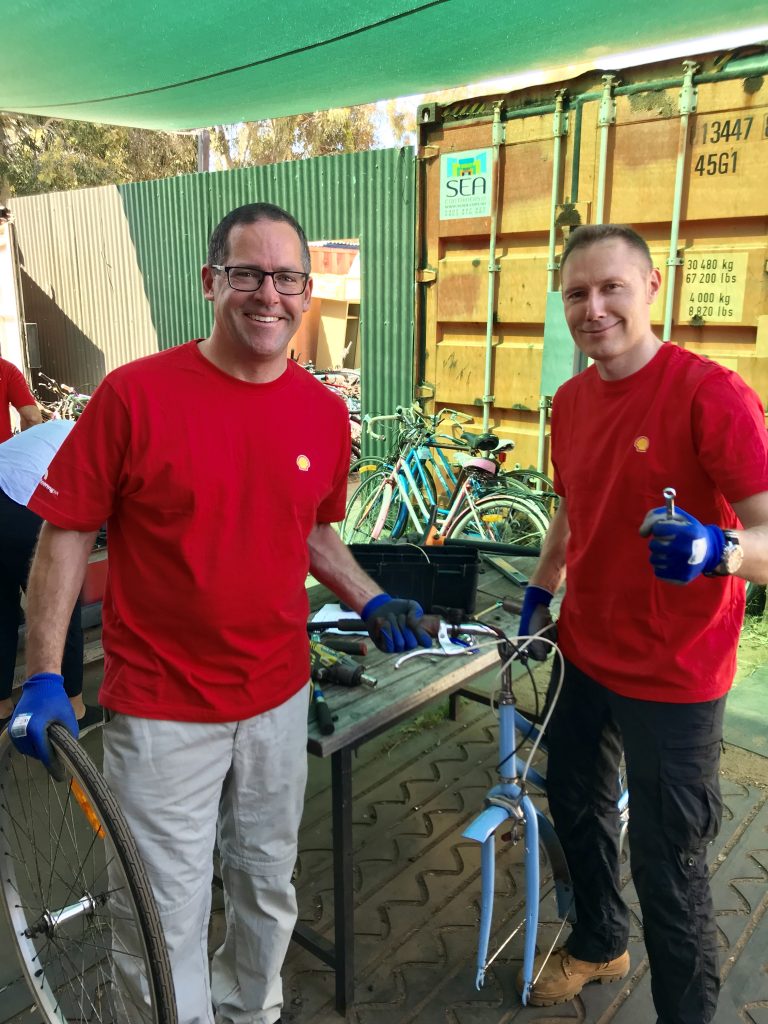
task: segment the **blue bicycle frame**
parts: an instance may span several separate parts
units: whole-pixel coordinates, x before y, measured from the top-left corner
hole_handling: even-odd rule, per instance
[[[490,789],[485,800],[485,808],[463,832],[463,837],[481,843],[481,908],[475,982],[478,989],[484,984],[487,969],[519,928],[511,933],[489,960],[488,955],[494,906],[496,858],[495,839],[498,832],[524,826],[525,927],[522,970],[523,986],[521,996],[523,1005],[527,1005],[534,979],[533,970],[538,932],[541,874],[539,849],[543,849],[550,866],[554,883],[557,915],[563,925],[575,919],[572,883],[565,856],[552,824],[536,806],[526,790],[529,783],[546,792],[546,779],[529,764],[524,764],[516,754],[518,734],[533,741],[534,745],[546,749],[540,730],[517,711],[512,685],[510,646],[505,639],[499,643],[503,664],[501,693],[499,699],[499,783]],[[618,805],[621,823],[620,844],[624,840],[628,819],[628,793],[623,786]]]
[[[482,890],[480,927],[477,956],[476,988],[482,988],[488,964],[488,951],[492,923],[495,888],[495,835],[504,826],[521,824],[525,826],[524,868],[526,910],[525,919],[522,1004],[527,1004],[532,984],[539,915],[540,869],[539,844],[544,847],[552,872],[555,886],[557,913],[561,920],[573,920],[573,891],[565,857],[552,825],[542,812],[536,808],[521,779],[522,764],[514,752],[516,732],[532,728],[529,722],[516,711],[514,696],[502,694],[499,705],[500,750],[502,758],[512,762],[512,772],[489,791],[485,800],[486,808],[463,832],[463,836],[481,844],[481,868]],[[545,789],[545,780],[535,769],[529,768],[526,779]]]
[[[445,492],[451,492],[457,482],[457,478],[448,459],[437,443],[437,438],[433,436],[428,438],[418,446],[411,449],[406,456],[405,463],[409,472],[404,472],[404,484],[409,488],[411,479],[421,483],[423,491],[430,494],[435,483]],[[407,504],[402,502],[392,532],[394,538],[400,537],[405,528],[409,515]],[[430,466],[431,476],[427,472],[426,465]]]

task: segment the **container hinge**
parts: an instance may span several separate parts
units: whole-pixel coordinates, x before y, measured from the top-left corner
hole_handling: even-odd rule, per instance
[[[492,123],[492,146],[497,147],[504,146],[506,139],[506,124],[500,119],[503,102],[498,100],[494,105],[494,119]]]
[[[427,284],[434,283],[437,278],[437,271],[429,266],[425,268],[421,268],[416,271],[416,282],[422,284]]]
[[[414,398],[417,399],[424,398],[429,399],[433,398],[436,392],[436,386],[430,382],[423,381],[414,387]]]
[[[417,158],[424,161],[436,158],[440,152],[439,147],[432,145],[425,145],[418,148],[417,154]]]
[[[700,67],[695,61],[684,61],[683,66],[685,70],[685,74],[679,99],[679,114],[684,115],[694,113],[697,108],[698,89],[693,80],[696,73]]]
[[[618,79],[612,75],[603,75],[602,78],[604,85],[600,105],[598,123],[600,127],[614,124],[616,120],[616,102],[613,96],[613,89],[618,83]]]
[[[556,97],[556,108],[553,117],[553,137],[561,137],[568,134],[568,114],[563,108],[564,103],[567,93],[566,89],[557,90]]]

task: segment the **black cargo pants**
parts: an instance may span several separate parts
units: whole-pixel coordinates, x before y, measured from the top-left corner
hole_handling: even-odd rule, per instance
[[[18,630],[21,619],[21,591],[26,588],[30,564],[42,523],[42,519],[25,506],[15,503],[0,487],[0,698],[5,699],[11,696],[17,651]],[[83,680],[83,637],[81,622],[80,602],[78,600],[72,613],[67,632],[62,667],[65,690],[68,696],[73,697],[81,693]]]
[[[603,962],[621,955],[627,947],[630,917],[619,891],[619,819],[616,807],[618,768],[623,748],[630,797],[629,844],[631,869],[642,912],[644,937],[650,963],[652,992],[659,1024],[709,1024],[714,1018],[719,990],[717,939],[706,859],[707,847],[719,832],[722,810],[718,773],[725,697],[701,703],[675,704],[629,699],[611,692],[566,661],[565,681],[548,730],[549,759],[547,775],[550,810],[573,877],[577,920],[567,945],[573,956],[591,962]]]

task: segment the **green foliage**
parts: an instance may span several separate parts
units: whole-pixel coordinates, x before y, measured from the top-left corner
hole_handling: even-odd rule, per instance
[[[406,144],[408,133],[412,129],[408,113],[400,111],[393,102],[381,108],[374,104],[362,105],[227,126],[218,126],[211,130],[211,146],[229,168],[269,164],[313,157],[369,150],[377,146],[380,128],[389,127],[388,135],[395,145]]]
[[[0,195],[25,195],[164,177],[196,171],[197,158],[196,138],[118,126],[60,120],[13,114],[0,114]]]

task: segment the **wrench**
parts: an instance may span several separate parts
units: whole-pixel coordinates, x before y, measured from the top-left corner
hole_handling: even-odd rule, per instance
[[[675,519],[675,504],[676,492],[675,488],[668,487],[663,490],[663,496],[665,500],[666,510],[666,519]]]

